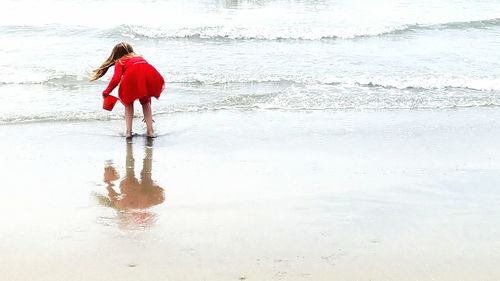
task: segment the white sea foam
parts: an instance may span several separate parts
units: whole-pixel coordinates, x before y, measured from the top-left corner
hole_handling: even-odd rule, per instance
[[[188,39],[233,40],[314,40],[337,39],[349,39],[390,35],[395,34],[402,34],[408,32],[426,31],[452,29],[480,29],[500,26],[500,18],[459,22],[450,22],[434,24],[419,23],[386,25],[338,27],[332,26],[303,26],[299,25],[283,26],[262,26],[262,27],[215,25],[195,27],[170,28],[127,25],[120,26],[116,30],[120,35],[134,39]]]
[[[491,19],[481,19],[470,21],[431,23],[383,23],[372,25],[332,26],[321,23],[309,25],[277,25],[261,26],[224,24],[216,25],[212,23],[208,25],[194,26],[188,25],[179,27],[136,25],[124,24],[108,28],[96,27],[88,27],[77,25],[49,24],[35,25],[8,25],[0,26],[0,31],[7,34],[41,34],[63,36],[67,37],[86,34],[90,36],[138,39],[183,39],[206,40],[314,40],[345,39],[397,35],[415,32],[431,32],[437,30],[462,30],[477,29],[500,28],[500,17]]]
[[[424,90],[435,89],[460,88],[481,91],[500,91],[500,77],[475,77],[440,75],[426,76],[412,75],[414,76],[369,76],[365,75],[344,77],[346,76],[325,76],[319,75],[315,77],[302,75],[297,76],[291,75],[262,74],[254,73],[216,74],[210,74],[195,73],[191,74],[169,74],[169,83],[187,83],[207,85],[219,85],[237,83],[283,83],[309,85],[333,85],[367,87],[376,87],[402,89],[420,89]]]
[[[378,76],[370,75],[348,76],[316,75],[316,76],[242,72],[237,73],[166,73],[167,83],[176,84],[184,84],[222,86],[229,84],[251,84],[272,83],[286,85],[294,84],[307,86],[316,85],[332,85],[367,88],[371,87],[405,89],[428,90],[454,88],[481,91],[500,91],[500,77],[451,76],[446,74],[399,76]],[[90,85],[88,76],[73,74],[58,73],[54,70],[40,69],[23,69],[22,71],[12,72],[5,72],[0,79],[0,84],[38,84],[57,87]],[[96,84],[103,85],[105,81],[97,80]]]

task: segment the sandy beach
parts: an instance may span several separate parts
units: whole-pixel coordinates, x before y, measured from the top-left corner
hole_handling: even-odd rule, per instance
[[[0,28],[0,281],[471,281],[500,281],[500,0],[396,0],[392,1],[294,0],[128,0],[119,2],[112,0],[4,0]],[[103,110],[102,94],[110,83],[117,86],[110,94],[124,99],[123,89],[130,88],[130,96],[158,94],[161,78],[142,61],[121,66],[115,62],[132,55],[131,48],[113,53],[114,46],[129,46],[161,74],[166,84],[159,99],[152,99],[157,138],[146,139],[140,103],[135,102],[135,138],[124,139],[124,106],[120,101],[111,112]],[[100,65],[103,76],[95,81],[89,81]],[[145,78],[154,72],[156,84]]]
[[[498,186],[500,182],[500,111],[496,108],[473,108],[457,110],[331,111],[219,111],[156,116],[158,137],[150,142],[140,135],[127,142],[121,135],[123,121],[47,122],[0,126],[2,157],[0,168],[4,193],[0,198],[2,229],[0,233],[0,274],[2,281],[119,280],[396,280],[500,280],[500,211]],[[136,132],[144,131],[136,119]]]

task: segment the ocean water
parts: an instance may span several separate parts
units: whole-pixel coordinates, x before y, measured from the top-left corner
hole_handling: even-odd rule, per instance
[[[223,110],[279,110],[292,111],[315,110],[327,111],[360,110],[434,109],[500,106],[500,2],[496,0],[380,0],[376,1],[356,0],[220,1],[191,1],[127,0],[118,2],[109,0],[49,0],[45,1],[23,0],[4,0],[2,4],[3,15],[0,19],[0,124],[120,119],[123,113],[120,107],[110,113],[101,109],[101,93],[112,73],[112,69],[101,81],[88,82],[89,73],[107,57],[115,43],[127,41],[165,76],[167,84],[161,99],[152,103],[156,115]]]

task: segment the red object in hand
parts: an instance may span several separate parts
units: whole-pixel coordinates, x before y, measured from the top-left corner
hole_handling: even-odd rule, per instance
[[[104,98],[103,103],[103,109],[110,111],[112,111],[112,110],[114,106],[118,100],[118,98],[114,96],[110,95],[108,95]]]

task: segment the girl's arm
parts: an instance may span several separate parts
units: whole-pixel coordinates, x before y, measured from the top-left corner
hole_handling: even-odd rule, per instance
[[[119,83],[121,79],[123,69],[123,65],[122,65],[118,62],[115,63],[113,78],[112,76],[112,78],[108,85],[108,87],[102,92],[103,97],[108,96]]]

